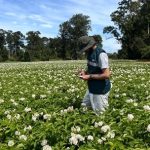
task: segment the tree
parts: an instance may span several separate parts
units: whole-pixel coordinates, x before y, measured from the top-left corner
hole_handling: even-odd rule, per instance
[[[24,57],[23,61],[27,62],[31,61],[30,55],[28,51],[25,51],[24,53]]]
[[[40,60],[41,58],[41,54],[43,43],[42,45],[42,40],[39,35],[40,35],[40,32],[38,31],[30,31],[25,35],[27,35],[26,39],[27,41],[26,52],[27,50],[30,56],[30,59],[33,60]]]
[[[60,27],[59,31],[61,40],[61,46],[62,44],[61,49],[61,55],[60,53],[61,56],[60,57],[64,59],[66,59],[66,57],[67,43],[68,43],[71,36],[70,33],[70,23],[67,21],[65,22],[61,24],[60,24],[59,28]]]
[[[46,37],[43,37],[41,38],[42,42],[42,46],[43,44],[41,51],[41,60],[44,61],[48,61],[50,59],[51,55],[51,51],[49,47],[50,41],[50,39]]]
[[[0,29],[0,61],[6,61],[8,58],[8,53],[6,47],[5,49],[6,39],[6,31],[2,29]]]
[[[70,20],[65,22],[60,25],[60,30],[59,30],[61,37],[60,35],[61,41],[61,43],[63,43],[62,48],[62,50],[63,48],[62,53],[65,53],[61,56],[65,57],[66,50],[63,49],[69,48],[71,57],[72,59],[76,59],[78,58],[77,54],[78,48],[78,38],[84,35],[88,35],[88,32],[91,28],[90,24],[91,22],[89,18],[90,17],[82,14],[77,14],[75,15],[74,15],[69,19]]]
[[[70,30],[71,34],[70,32],[71,36],[71,42],[72,50],[73,54],[72,52],[72,57],[73,59],[77,59],[78,55],[77,57],[77,51],[79,50],[78,47],[78,41],[79,37],[86,35],[88,35],[88,32],[91,28],[91,20],[88,18],[90,17],[82,14],[75,14],[77,15],[73,15],[71,19],[69,20],[71,28]]]
[[[48,46],[49,46],[50,50],[50,58],[62,58],[61,55],[62,57],[61,49],[62,51],[61,46],[62,48],[61,43],[61,38],[59,37],[55,37],[57,38],[50,38],[50,42]]]
[[[6,39],[8,51],[8,55],[9,59],[13,57],[13,47],[14,49],[13,42],[13,31],[9,30],[5,33],[7,33]]]
[[[16,56],[16,59],[21,60],[23,59],[23,53],[24,53],[22,49],[23,47],[24,49],[24,42],[25,36],[19,31],[15,32],[13,34],[13,48],[14,46],[13,51],[14,49],[13,54],[15,58]]]
[[[6,36],[5,35],[6,33],[7,32],[2,29],[0,29],[0,49],[3,49],[5,45],[6,41],[5,40]]]
[[[144,2],[139,0],[135,1],[131,0],[122,0],[119,4],[119,6],[116,11],[111,14],[111,18],[115,25],[116,26],[109,26],[104,28],[103,32],[106,33],[111,33],[118,41],[122,43],[122,49],[119,53],[123,51],[124,51],[123,57],[125,53],[126,55],[127,53],[127,58],[132,59],[138,59],[142,57],[142,50],[144,45],[145,45],[147,38],[147,33],[144,31],[147,31],[147,29],[145,29],[145,25],[147,28],[148,24],[149,17],[150,12],[150,8],[147,6],[150,3],[148,1]],[[145,17],[145,15],[148,19],[144,19]],[[148,7],[147,9],[145,8],[146,6]],[[147,26],[145,24],[146,22]],[[149,43],[150,43],[150,42],[146,42]],[[137,45],[138,43],[138,47]]]

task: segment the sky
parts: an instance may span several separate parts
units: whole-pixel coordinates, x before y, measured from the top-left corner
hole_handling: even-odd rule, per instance
[[[89,33],[89,35],[93,35],[98,34],[102,36],[103,42],[103,49],[110,53],[117,52],[118,48],[119,50],[121,46],[114,38],[109,38],[110,36],[103,34],[103,29],[105,26],[114,25],[112,21],[111,20],[110,14],[117,9],[119,0],[0,0],[0,29],[16,31],[20,31],[24,34],[25,34],[29,31],[40,31],[42,37],[43,36],[49,37],[53,38],[59,36],[59,25],[66,21],[70,19],[73,15],[81,13],[84,15],[88,15],[90,17],[92,30]]]

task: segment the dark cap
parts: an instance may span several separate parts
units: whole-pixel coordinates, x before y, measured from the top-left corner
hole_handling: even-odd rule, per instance
[[[96,45],[96,42],[93,37],[85,36],[83,36],[79,38],[80,51],[81,50],[83,52],[87,50],[93,46],[95,43]]]

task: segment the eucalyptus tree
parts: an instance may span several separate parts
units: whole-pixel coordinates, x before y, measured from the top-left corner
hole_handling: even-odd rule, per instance
[[[115,11],[111,14],[111,18],[114,23],[114,26],[108,26],[104,28],[103,32],[112,34],[122,45],[122,50],[119,51],[119,54],[124,55],[122,56],[131,59],[138,59],[142,57],[142,55],[141,51],[145,46],[145,42],[143,36],[144,35],[145,36],[142,31],[144,26],[142,24],[145,22],[147,22],[146,19],[143,19],[144,15],[142,15],[144,5],[145,5],[150,2],[146,1],[147,2],[140,0],[123,0],[117,4],[119,4],[119,6],[116,11]],[[146,12],[148,13],[148,9]]]
[[[6,46],[6,31],[2,29],[0,29],[0,61],[4,61],[8,59],[8,52],[5,46]]]
[[[40,36],[40,32],[38,31],[30,31],[26,33],[27,37],[26,38],[27,43],[26,48],[26,50],[29,54],[31,60],[40,60],[41,58],[41,52],[43,45],[42,40]]]
[[[14,46],[13,45],[13,31],[9,30],[8,30],[6,34],[6,40],[8,52],[8,56],[10,60],[11,57],[13,57]]]
[[[19,53],[21,50],[21,48],[24,48],[24,44],[25,36],[19,31],[15,32],[13,34],[13,41],[14,49],[14,53],[16,56],[18,52]]]
[[[84,35],[88,35],[89,30],[91,30],[91,21],[89,16],[81,14],[75,14],[77,15],[73,15],[71,19],[70,17],[69,23],[70,23],[71,30],[70,28],[71,39],[72,53],[73,51],[72,56],[73,59],[77,59],[78,55],[77,57],[78,45],[78,41],[79,37],[80,37]]]
[[[70,41],[70,36],[71,38],[70,31],[71,27],[69,22],[67,21],[63,22],[61,25],[60,23],[59,29],[60,27],[59,32],[61,40],[61,48],[60,57],[64,59],[66,59],[66,54],[68,45]]]
[[[70,53],[71,56],[69,56],[73,59],[77,59],[78,55],[77,57],[78,45],[78,38],[84,35],[87,35],[89,30],[91,29],[91,21],[89,17],[90,16],[88,16],[81,14],[75,14],[77,15],[73,15],[69,20],[65,22],[60,25],[60,29],[59,31],[62,42],[64,45],[62,47],[63,49],[66,49],[66,47],[69,49]],[[66,53],[66,51],[64,50],[62,52]],[[65,58],[65,53],[64,56]]]

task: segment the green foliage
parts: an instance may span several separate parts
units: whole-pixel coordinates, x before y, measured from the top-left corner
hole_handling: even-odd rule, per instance
[[[24,61],[29,62],[27,61],[31,61],[29,52],[27,51],[25,51],[24,54]]]
[[[145,59],[149,59],[150,57],[150,46],[148,46],[142,49],[142,58]]]
[[[6,48],[5,47],[1,49],[0,50],[0,62],[5,61],[8,59],[8,52]]]
[[[150,139],[150,128],[148,131],[148,125],[150,125],[150,95],[149,80],[150,64],[146,63],[117,61],[112,61],[110,66],[112,71],[111,81],[113,85],[110,93],[109,102],[109,106],[106,111],[99,115],[97,115],[90,109],[81,106],[80,104],[87,88],[87,84],[74,74],[79,68],[84,68],[86,65],[85,61],[56,61],[54,62],[2,63],[0,65],[1,74],[0,79],[0,116],[1,120],[0,127],[0,149],[4,150],[8,149],[15,150],[25,149],[40,150],[44,147],[41,145],[50,145],[53,150],[67,150],[65,149],[78,150],[125,150],[123,149],[132,150],[147,150],[150,146],[149,137]],[[76,146],[73,139],[77,138],[78,140]],[[47,140],[46,144],[43,144],[43,140]],[[104,132],[107,126],[108,131]]]
[[[111,34],[122,44],[122,48],[123,49],[118,52],[118,58],[138,59],[143,59],[144,57],[150,60],[149,53],[150,52],[146,52],[146,47],[150,45],[150,31],[149,27],[150,13],[150,1],[138,1],[126,0],[122,0],[122,1],[118,3],[118,7],[116,11],[115,11],[111,14],[111,18],[115,25],[116,26],[108,26],[104,28],[103,32],[107,34]],[[143,48],[145,49],[143,52]],[[142,53],[145,52],[145,54]]]

